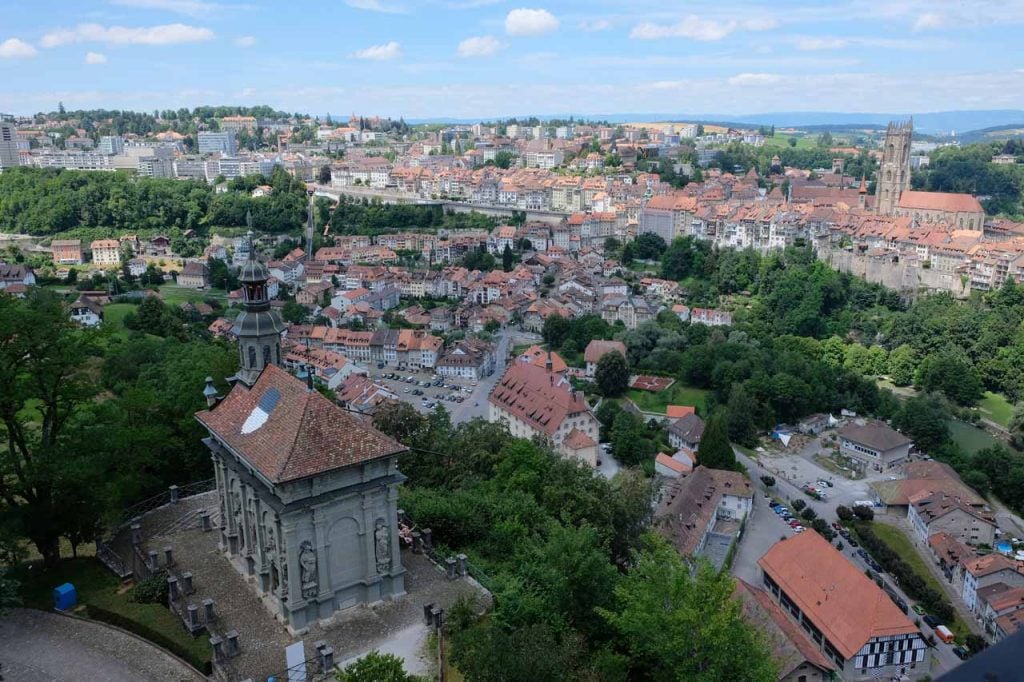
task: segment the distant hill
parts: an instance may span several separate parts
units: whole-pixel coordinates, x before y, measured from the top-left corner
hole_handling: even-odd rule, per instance
[[[868,129],[886,126],[889,121],[902,120],[913,117],[916,131],[929,135],[946,134],[956,130],[958,136],[966,131],[1015,126],[1024,120],[1024,110],[961,110],[963,111],[882,113],[816,112],[780,112],[744,115],[718,114],[648,113],[589,114],[575,117],[590,120],[605,120],[624,123],[634,122],[665,121],[697,122],[748,127],[763,125],[781,127],[814,128],[818,130],[833,129]],[[415,122],[471,123],[469,119],[423,119]],[[554,118],[568,118],[570,113],[536,115],[543,120]]]
[[[1008,125],[1002,125],[976,130],[968,131],[957,137],[962,144],[968,144],[981,142],[1004,141],[1013,138],[1017,138],[1024,137],[1024,117],[1019,123]]]

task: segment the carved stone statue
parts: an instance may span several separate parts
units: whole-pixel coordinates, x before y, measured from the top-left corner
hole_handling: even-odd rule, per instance
[[[305,540],[300,545],[299,558],[301,593],[302,597],[306,599],[312,598],[316,596],[318,591],[317,568],[317,557],[316,552],[309,540]]]
[[[266,539],[265,548],[267,555],[272,557],[276,555],[277,547],[274,528],[272,525],[267,525],[265,528]]]
[[[382,573],[388,571],[391,566],[391,549],[390,530],[382,520],[378,520],[374,533],[376,565],[378,573]]]

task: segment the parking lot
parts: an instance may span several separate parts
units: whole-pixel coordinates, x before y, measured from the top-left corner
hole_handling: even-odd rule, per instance
[[[449,412],[453,412],[455,408],[469,400],[479,399],[475,394],[475,389],[479,387],[479,382],[460,380],[448,377],[439,377],[428,371],[392,370],[385,368],[370,372],[371,378],[387,388],[404,401],[409,403],[422,412],[430,412],[438,404],[443,404]]]

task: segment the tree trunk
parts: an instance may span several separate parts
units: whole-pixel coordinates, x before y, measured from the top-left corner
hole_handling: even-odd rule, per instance
[[[60,561],[61,557],[60,551],[59,536],[53,536],[51,537],[34,537],[32,540],[43,560],[44,568],[55,568]]]

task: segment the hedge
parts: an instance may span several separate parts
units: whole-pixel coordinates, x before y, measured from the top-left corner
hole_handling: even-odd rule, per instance
[[[86,606],[89,618],[116,626],[135,634],[168,651],[183,660],[197,670],[208,676],[212,674],[212,663],[198,658],[190,651],[165,635],[120,614],[90,604]]]

